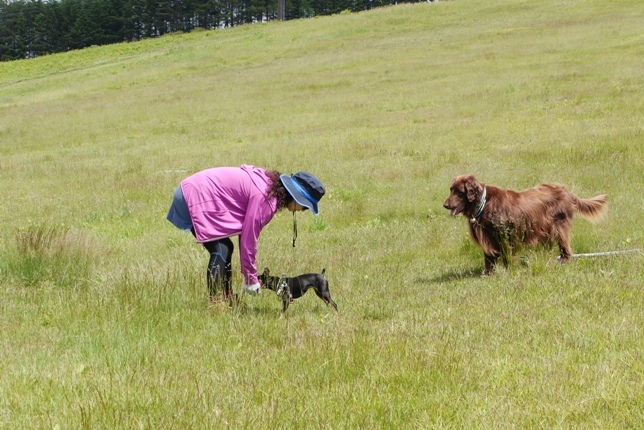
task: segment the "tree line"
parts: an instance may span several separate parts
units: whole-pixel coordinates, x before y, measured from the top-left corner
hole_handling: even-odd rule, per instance
[[[215,29],[274,20],[278,17],[278,0],[49,0],[0,0],[0,61],[29,58],[92,46],[128,41],[135,41],[179,31],[188,32],[196,28]],[[421,0],[286,0],[284,6],[284,19],[295,19],[334,14],[346,10],[356,12],[391,4],[417,2]]]

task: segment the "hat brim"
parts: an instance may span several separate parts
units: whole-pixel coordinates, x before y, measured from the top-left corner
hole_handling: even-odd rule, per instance
[[[297,184],[295,184],[291,176],[283,173],[280,177],[281,182],[297,203],[304,207],[308,208],[314,215],[318,216],[319,210],[318,203],[310,200],[302,194]]]

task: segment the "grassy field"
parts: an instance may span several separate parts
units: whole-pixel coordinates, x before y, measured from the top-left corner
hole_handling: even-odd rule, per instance
[[[483,255],[470,241],[464,217],[451,218],[443,206],[452,177],[465,172],[503,188],[524,189],[542,182],[560,182],[580,196],[610,195],[608,218],[595,225],[579,218],[574,222],[572,246],[577,253],[644,248],[642,192],[644,188],[644,3],[638,0],[457,1],[387,7],[363,13],[191,33],[0,64],[0,427],[9,429],[142,428],[326,428],[637,429],[644,423],[644,257],[641,253],[557,263],[555,250],[539,248],[522,252],[517,263],[482,278]],[[328,186],[319,217],[300,213],[298,247],[291,248],[291,213],[280,213],[262,232],[257,266],[292,275],[326,268],[338,314],[309,292],[281,316],[279,300],[269,291],[230,311],[209,305],[205,285],[206,251],[164,219],[174,189],[181,179],[205,167],[246,163],[286,172],[311,171]],[[238,256],[234,255],[235,289],[241,291]]]

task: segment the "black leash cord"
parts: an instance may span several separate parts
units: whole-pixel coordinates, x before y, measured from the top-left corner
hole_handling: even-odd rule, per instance
[[[292,247],[295,247],[295,244],[297,236],[297,228],[296,213],[297,212],[293,211],[293,236]]]

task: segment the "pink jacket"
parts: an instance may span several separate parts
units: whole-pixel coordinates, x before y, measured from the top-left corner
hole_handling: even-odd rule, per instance
[[[223,167],[208,169],[197,173],[181,181],[182,191],[190,213],[197,241],[202,243],[239,235],[239,240],[241,267],[247,284],[254,284],[258,282],[255,260],[259,236],[262,229],[273,217],[277,210],[277,199],[273,197],[269,199],[265,198],[269,182],[266,170],[249,165],[243,165],[239,167]]]

